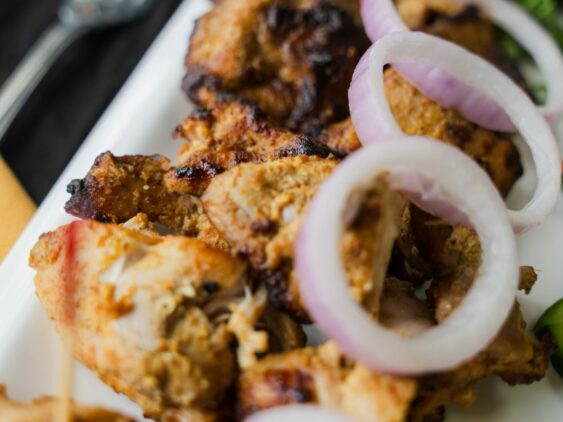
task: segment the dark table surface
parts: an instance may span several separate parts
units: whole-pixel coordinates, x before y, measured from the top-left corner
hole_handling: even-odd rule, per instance
[[[180,0],[157,0],[155,6],[147,16],[130,24],[86,35],[74,43],[51,69],[20,113],[6,134],[2,154],[33,199],[40,203],[75,152],[149,46],[180,2]],[[55,20],[57,7],[61,0],[0,0],[0,85],[3,83],[40,34]]]

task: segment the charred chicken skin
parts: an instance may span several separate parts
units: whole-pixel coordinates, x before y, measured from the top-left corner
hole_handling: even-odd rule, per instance
[[[75,179],[66,187],[71,196],[65,207],[67,212],[77,217],[95,219],[102,222],[123,223],[140,212],[147,214],[150,220],[157,222],[179,233],[193,235],[199,228],[192,217],[201,214],[200,203],[196,197],[203,193],[212,179],[227,170],[245,162],[262,163],[286,157],[303,156],[329,157],[332,152],[327,146],[311,137],[291,133],[272,124],[257,107],[231,98],[215,102],[207,109],[197,109],[176,129],[175,136],[184,139],[175,167],[167,158],[159,155],[147,156],[135,155],[118,157],[108,152],[99,155],[84,179]]]
[[[199,194],[203,192],[213,177],[239,164],[247,162],[260,163],[282,158],[303,155],[327,158],[332,152],[326,145],[311,137],[290,132],[273,124],[259,108],[247,102],[229,98],[215,101],[206,108],[198,109],[176,128],[176,136],[183,138],[184,142],[178,155],[178,166],[173,173],[168,173],[167,182],[175,191]]]
[[[326,124],[346,118],[348,114],[347,90],[355,66],[361,55],[369,45],[368,41],[359,23],[359,2],[344,0],[284,0],[280,1],[264,0],[226,0],[220,2],[208,13],[200,19],[190,41],[190,47],[186,60],[187,72],[184,81],[184,88],[190,98],[198,105],[208,106],[222,93],[230,93],[255,103],[273,119],[291,130],[316,136]]]
[[[65,210],[70,214],[85,219],[94,219],[101,222],[124,223],[141,213],[145,215],[150,222],[159,224],[171,232],[200,238],[211,245],[227,250],[228,246],[203,213],[200,200],[195,196],[188,193],[178,193],[167,184],[167,174],[173,170],[169,160],[160,155],[148,156],[136,155],[117,157],[107,151],[97,157],[88,174],[82,179],[75,179],[68,185],[67,190],[71,195],[65,206]]]

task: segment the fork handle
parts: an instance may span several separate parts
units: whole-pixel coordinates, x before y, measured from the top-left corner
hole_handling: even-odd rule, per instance
[[[4,135],[15,117],[47,71],[66,48],[81,32],[80,28],[63,25],[62,23],[56,23],[45,31],[3,85],[0,91],[0,146]]]

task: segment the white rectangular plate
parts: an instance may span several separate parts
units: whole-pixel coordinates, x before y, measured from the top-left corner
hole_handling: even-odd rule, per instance
[[[33,272],[27,265],[29,251],[41,233],[51,230],[72,220],[62,210],[67,197],[65,186],[71,179],[83,177],[99,153],[110,150],[116,154],[162,153],[174,158],[177,146],[171,141],[171,131],[191,110],[180,88],[183,69],[182,64],[186,46],[195,21],[211,5],[205,0],[187,0],[181,5],[70,163],[0,268],[0,382],[8,385],[11,396],[19,400],[29,400],[41,394],[56,394],[60,375],[56,363],[60,345],[52,327],[34,294]],[[544,381],[530,386],[508,387],[495,379],[482,382],[476,405],[470,409],[448,409],[448,421],[485,421],[510,422],[538,420],[548,422],[563,421],[563,383],[551,369]],[[543,225],[519,238],[519,247],[522,264],[532,265],[539,270],[539,281],[532,294],[521,299],[528,321],[534,322],[545,308],[563,295],[563,204],[560,200],[555,212]],[[91,372],[77,364],[74,398],[83,403],[100,404],[123,411],[141,419],[141,413],[135,405],[102,384]],[[523,196],[533,182],[529,176],[519,184],[514,196]]]

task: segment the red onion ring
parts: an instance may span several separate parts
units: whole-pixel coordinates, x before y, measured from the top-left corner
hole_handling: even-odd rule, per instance
[[[342,414],[318,406],[301,404],[299,405],[291,405],[273,408],[258,412],[245,419],[245,422],[332,422],[349,422],[351,421]],[[377,415],[373,415],[373,421],[377,422],[378,418]]]
[[[525,93],[509,78],[486,61],[449,42],[427,34],[411,32],[402,32],[387,35],[372,45],[360,63],[349,90],[350,107],[352,120],[359,138],[364,145],[381,141],[391,136],[399,136],[403,134],[393,116],[385,96],[382,68],[386,63],[398,61],[411,61],[444,69],[475,91],[485,93],[485,88],[498,105],[503,108],[530,147],[538,176],[537,186],[531,199],[521,210],[508,212],[515,231],[519,232],[538,224],[546,218],[555,206],[559,194],[560,184],[560,173],[559,153],[556,140],[548,124]],[[468,103],[472,103],[474,97],[467,97]]]
[[[509,1],[503,0],[449,0],[462,5],[475,4],[488,14],[497,25],[507,32],[529,52],[546,80],[547,96],[545,105],[538,107],[540,113],[553,123],[563,110],[563,58],[557,45],[548,33],[520,7]],[[399,72],[430,98],[446,107],[454,108],[468,119],[486,128],[503,131],[514,131],[515,127],[508,116],[491,99],[495,96],[489,96],[481,90],[477,91],[458,81],[443,71],[435,69],[432,65],[424,66],[403,66],[397,66]],[[394,32],[410,31],[399,15],[392,0],[361,0],[361,15],[367,33],[372,42]]]
[[[348,157],[319,189],[309,206],[296,243],[296,264],[302,297],[310,314],[323,332],[337,343],[342,351],[373,370],[401,374],[418,374],[451,369],[468,360],[489,344],[501,327],[513,304],[518,282],[518,263],[515,240],[502,199],[485,172],[478,165],[456,148],[421,137],[409,138],[403,136],[384,143],[367,146]],[[351,298],[339,252],[339,244],[344,228],[343,220],[351,191],[368,183],[383,173],[393,187],[424,190],[418,193],[424,201],[452,204],[461,213],[466,215],[480,238],[482,249],[481,267],[473,285],[461,304],[444,322],[414,337],[403,338],[381,326]],[[413,185],[413,174],[419,174],[423,182]]]

